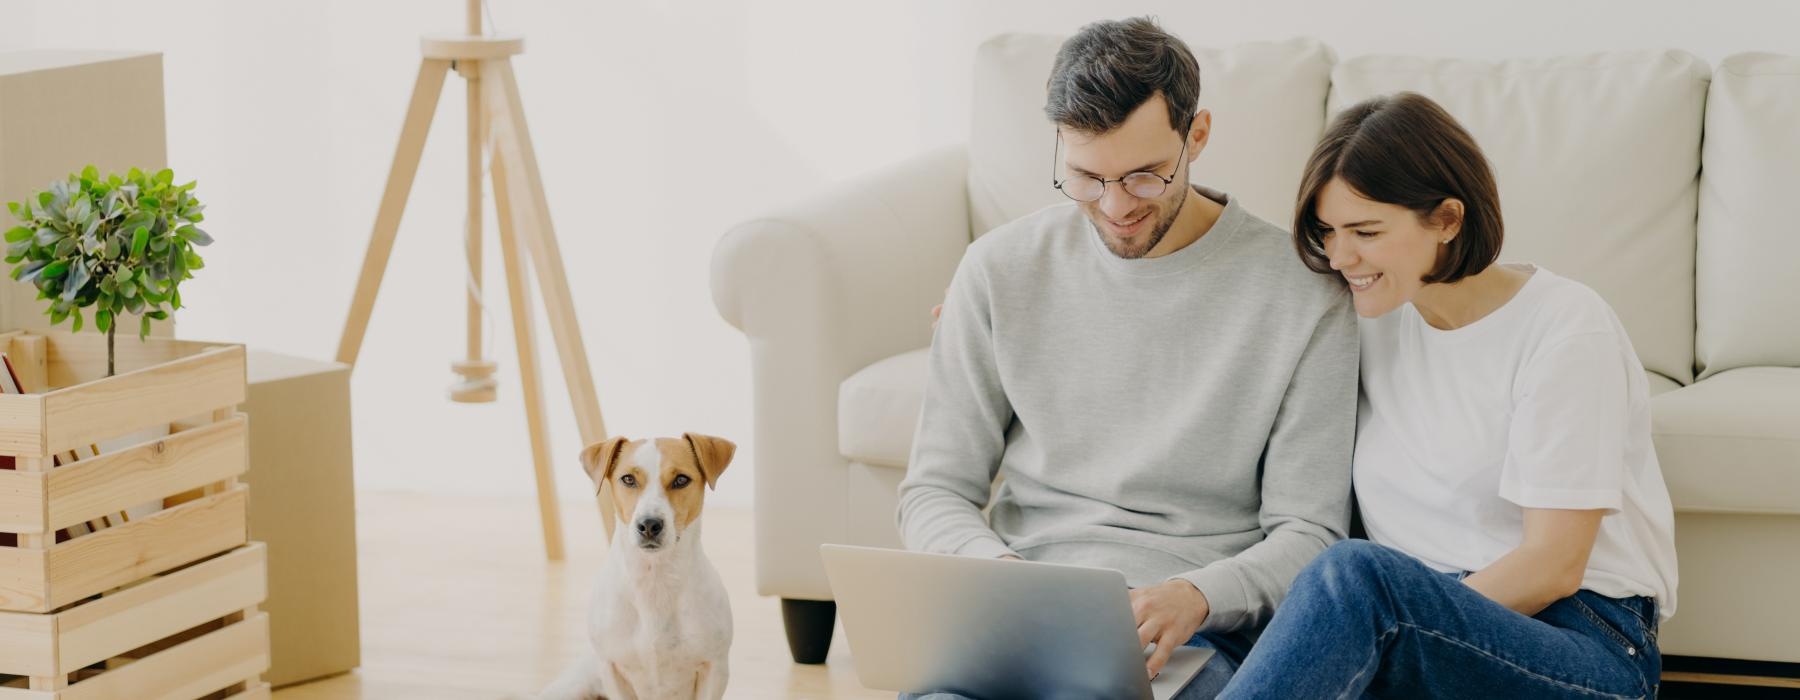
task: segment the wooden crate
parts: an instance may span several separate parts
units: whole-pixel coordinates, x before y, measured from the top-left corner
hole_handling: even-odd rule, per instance
[[[247,467],[246,420],[235,408],[246,396],[244,347],[152,338],[142,343],[132,335],[118,340],[118,375],[105,378],[105,337],[99,334],[12,333],[0,337],[26,390],[42,393],[0,394],[0,454],[13,457],[15,469],[0,469],[0,533],[12,533],[13,546],[0,546],[0,611],[47,612],[129,583],[241,545],[247,541],[246,488],[235,482]],[[52,455],[163,426],[175,432],[52,469]],[[171,507],[133,521],[58,542],[57,531],[159,499]]]
[[[266,548],[260,542],[251,544],[50,614],[0,612],[0,675],[0,700],[85,700],[107,698],[190,700],[197,698],[268,698],[269,689],[259,676],[269,665],[268,616],[255,608],[266,596]]]
[[[26,393],[0,395],[0,454],[13,464],[0,472],[0,699],[268,697],[260,675],[269,665],[267,616],[256,609],[267,595],[265,547],[247,541],[247,487],[236,483],[247,467],[247,419],[235,409],[247,396],[244,347],[125,335],[118,340],[115,376],[107,377],[104,335],[18,332],[0,333],[0,341]],[[100,454],[58,464],[57,456],[97,443],[107,445]]]

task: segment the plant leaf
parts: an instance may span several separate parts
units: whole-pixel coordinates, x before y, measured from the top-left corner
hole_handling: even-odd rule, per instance
[[[42,269],[48,265],[48,262],[39,260],[30,262],[18,267],[14,268],[13,273],[14,279],[22,281],[31,281],[41,273]]]
[[[74,301],[76,297],[82,290],[89,278],[89,272],[86,265],[78,263],[74,265],[65,283],[65,288],[60,297],[65,301]]]
[[[139,226],[134,231],[130,255],[131,259],[137,259],[142,257],[149,238],[149,231],[147,227]]]
[[[103,333],[110,332],[113,322],[113,313],[108,309],[103,308],[95,313],[96,325],[99,331]]]
[[[83,316],[79,308],[75,308],[72,313],[73,322],[72,323],[72,332],[79,333],[83,327]]]
[[[58,260],[49,264],[43,271],[42,276],[45,278],[53,279],[61,276],[68,271],[68,265],[66,261]]]
[[[7,231],[5,235],[6,242],[11,243],[17,243],[32,238],[34,234],[32,230],[24,226],[17,226]]]
[[[151,318],[148,316],[142,316],[140,322],[140,339],[146,338],[150,334],[151,328]]]
[[[197,245],[204,246],[212,244],[215,239],[201,229],[190,225],[181,227],[178,231],[181,237]]]

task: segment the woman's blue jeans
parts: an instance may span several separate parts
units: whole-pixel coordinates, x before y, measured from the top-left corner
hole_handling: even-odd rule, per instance
[[[1257,643],[1220,696],[1224,698],[1498,697],[1515,698],[1654,698],[1658,690],[1661,662],[1656,642],[1657,612],[1653,599],[1639,597],[1614,600],[1585,590],[1557,602],[1530,618],[1487,599],[1455,576],[1436,572],[1402,552],[1361,540],[1346,540],[1335,544],[1303,570]]]

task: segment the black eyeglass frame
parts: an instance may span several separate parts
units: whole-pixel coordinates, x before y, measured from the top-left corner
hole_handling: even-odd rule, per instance
[[[1115,182],[1120,183],[1128,195],[1141,199],[1151,199],[1162,196],[1167,190],[1168,185],[1172,183],[1180,169],[1181,162],[1185,157],[1185,150],[1193,119],[1191,115],[1187,127],[1181,130],[1182,146],[1176,160],[1176,168],[1169,176],[1165,177],[1153,171],[1135,171],[1114,179],[1107,179],[1089,175],[1077,175],[1058,181],[1056,177],[1060,159],[1061,129],[1057,128],[1053,150],[1052,173],[1052,186],[1069,199],[1082,203],[1094,202],[1104,197],[1107,186]],[[1080,199],[1071,194],[1064,186],[1071,181],[1083,178],[1094,180],[1100,183],[1099,194],[1091,199]],[[1132,192],[1123,182],[1140,175],[1152,177],[1161,182],[1161,189],[1153,195],[1142,196]]]

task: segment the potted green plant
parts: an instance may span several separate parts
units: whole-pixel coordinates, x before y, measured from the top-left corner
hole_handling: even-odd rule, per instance
[[[182,306],[179,284],[205,265],[193,247],[209,245],[213,238],[195,225],[203,220],[203,206],[192,193],[196,183],[173,185],[173,173],[167,168],[149,175],[134,167],[123,177],[113,173],[102,179],[92,165],[64,181],[54,182],[47,189],[7,206],[20,225],[6,231],[7,263],[14,264],[11,278],[32,283],[38,290],[38,298],[52,301],[45,311],[54,326],[71,319],[73,333],[84,328],[83,308],[94,307],[95,326],[107,336],[108,376],[114,375],[114,338],[120,320],[127,313],[140,315],[139,340],[148,336],[152,319],[163,320]]]

